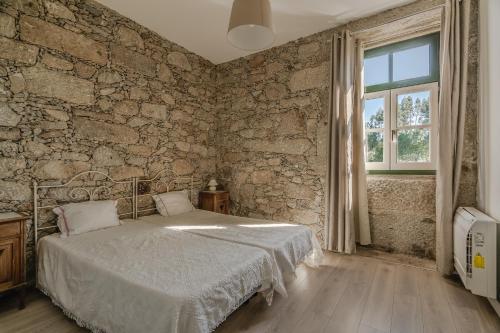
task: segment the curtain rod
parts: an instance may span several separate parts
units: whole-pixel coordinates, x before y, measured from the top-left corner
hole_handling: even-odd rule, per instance
[[[368,28],[364,28],[359,30],[351,31],[352,34],[355,34],[367,31],[389,24],[417,15],[425,13],[445,6],[445,4],[441,4],[429,8],[400,17],[394,19]],[[342,38],[342,36],[336,32],[333,34],[339,38]]]

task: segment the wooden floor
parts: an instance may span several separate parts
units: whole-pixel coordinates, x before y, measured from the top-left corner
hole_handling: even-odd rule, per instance
[[[441,332],[446,333],[487,332],[500,333],[500,320],[486,300],[472,295],[463,288],[458,282],[441,278],[435,271],[398,264],[362,256],[345,256],[334,254],[328,254],[324,265],[319,270],[301,266],[297,272],[297,278],[288,284],[288,299],[276,294],[272,306],[268,307],[260,296],[255,297],[230,316],[216,331],[216,333],[253,332],[292,332],[385,333]],[[0,333],[12,332],[64,333],[86,332],[64,316],[60,310],[52,305],[48,298],[34,291],[29,296],[26,310],[18,311],[13,300],[4,299],[0,305]]]

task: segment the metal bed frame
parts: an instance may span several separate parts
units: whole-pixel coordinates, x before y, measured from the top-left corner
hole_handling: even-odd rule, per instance
[[[37,271],[38,247],[39,233],[46,230],[55,230],[57,232],[58,227],[52,220],[44,221],[40,227],[39,222],[39,217],[40,211],[54,208],[59,206],[56,199],[54,204],[44,204],[43,201],[52,198],[45,198],[40,196],[40,191],[45,191],[45,197],[49,194],[50,190],[63,189],[67,189],[67,200],[58,200],[68,202],[78,202],[87,200],[92,201],[98,200],[102,195],[110,199],[113,197],[111,189],[115,186],[122,186],[126,187],[130,186],[130,190],[124,190],[126,195],[113,198],[118,201],[123,200],[131,200],[132,204],[132,210],[119,214],[119,216],[127,216],[135,217],[136,179],[134,178],[121,181],[116,181],[106,174],[100,171],[84,171],[76,175],[66,182],[61,184],[51,185],[40,185],[35,181],[33,181],[33,204],[34,246],[35,275]],[[85,177],[92,178],[85,182]],[[93,181],[93,186],[87,183]],[[49,223],[48,227],[43,225]],[[98,179],[94,178],[101,177]]]
[[[44,231],[55,230],[47,233],[49,234],[57,232],[58,227],[53,220],[44,221],[40,226],[40,211],[54,208],[59,206],[56,199],[54,204],[44,204],[43,201],[54,198],[50,198],[41,197],[40,191],[44,191],[46,197],[50,190],[63,189],[68,189],[67,198],[59,200],[65,203],[71,202],[92,201],[102,199],[125,200],[130,200],[132,204],[132,210],[118,214],[119,217],[125,216],[129,216],[133,219],[138,219],[140,213],[153,212],[157,209],[153,206],[141,209],[138,204],[139,199],[152,196],[162,192],[168,192],[179,184],[189,184],[189,196],[192,203],[194,199],[194,187],[195,183],[201,185],[201,179],[196,179],[192,176],[188,177],[176,177],[172,179],[167,177],[173,173],[167,169],[163,169],[156,174],[153,178],[147,179],[140,179],[135,177],[120,181],[113,180],[107,173],[99,171],[86,171],[79,173],[66,182],[61,184],[40,185],[35,181],[33,181],[33,205],[34,247],[35,275],[37,271],[38,247],[38,242],[41,237],[39,233]],[[111,189],[115,186],[130,186],[129,190],[122,192],[129,193],[124,196],[113,197]],[[86,184],[85,177],[93,178],[89,180],[93,184]],[[100,179],[95,179],[95,177],[100,177]]]
[[[147,179],[135,179],[136,183],[135,204],[134,211],[135,209],[135,219],[138,219],[140,213],[152,212],[157,211],[155,207],[141,209],[139,206],[139,199],[147,197],[152,197],[156,194],[164,192],[170,192],[172,188],[178,184],[189,183],[189,197],[191,202],[195,205],[194,198],[195,197],[194,188],[195,183],[201,185],[201,179],[195,178],[193,176],[187,177],[177,177],[173,179],[166,178],[172,172],[167,169],[163,169],[156,174],[153,178]]]

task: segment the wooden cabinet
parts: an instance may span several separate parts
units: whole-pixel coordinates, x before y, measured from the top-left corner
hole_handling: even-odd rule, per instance
[[[229,214],[229,192],[225,191],[202,191],[199,195],[199,208],[205,210],[211,211],[224,214]]]
[[[14,213],[0,213],[0,292],[17,288],[21,288],[20,308],[24,308],[25,262],[25,247],[24,243],[25,237],[25,221],[29,217]]]

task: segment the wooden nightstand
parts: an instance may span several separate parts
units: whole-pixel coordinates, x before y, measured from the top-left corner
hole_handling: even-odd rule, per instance
[[[199,208],[205,210],[211,211],[224,214],[229,214],[229,192],[225,191],[201,191],[199,194]]]
[[[19,308],[24,309],[25,281],[25,223],[29,216],[13,213],[0,213],[0,293],[9,290],[18,289],[20,298]]]

